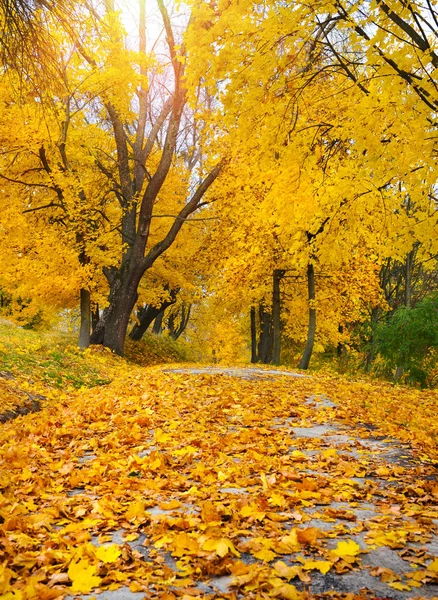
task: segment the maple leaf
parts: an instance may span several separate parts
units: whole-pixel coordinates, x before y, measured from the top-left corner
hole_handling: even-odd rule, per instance
[[[314,570],[312,569],[319,570],[322,574],[326,574],[330,569],[333,565],[334,564],[328,561],[305,561],[303,565],[303,569],[310,570]]]
[[[12,570],[8,569],[5,565],[0,565],[0,591],[2,594],[7,592],[8,591],[10,586],[9,586],[11,578],[14,574]]]
[[[236,549],[230,540],[225,538],[219,538],[217,539],[211,538],[205,540],[202,545],[202,549],[209,551],[214,551],[218,556],[223,557],[227,555],[229,551],[235,555],[240,557],[240,553]]]
[[[96,549],[96,557],[100,560],[105,563],[111,563],[116,561],[121,554],[121,549],[115,544],[111,544],[113,545],[102,546]]]
[[[68,570],[68,575],[72,583],[71,591],[79,593],[89,593],[101,583],[101,578],[96,575],[97,567],[96,565],[90,565],[89,561],[85,558],[78,561],[70,563]]]
[[[146,512],[146,505],[144,501],[140,500],[133,502],[129,505],[128,509],[125,514],[125,518],[129,521],[137,518],[141,518],[145,516]]]
[[[397,582],[388,583],[388,585],[394,589],[401,591],[409,591],[411,590],[411,586],[398,582]]]
[[[438,558],[434,558],[434,560],[428,565],[427,570],[436,573],[438,573]]]
[[[275,587],[271,593],[272,597],[281,598],[285,600],[300,600],[303,596],[297,589],[296,587],[291,584],[285,584],[283,583],[277,587]]]
[[[333,554],[341,558],[348,557],[353,557],[358,555],[361,551],[359,544],[358,544],[352,540],[342,541],[338,542],[337,547],[331,551]]]

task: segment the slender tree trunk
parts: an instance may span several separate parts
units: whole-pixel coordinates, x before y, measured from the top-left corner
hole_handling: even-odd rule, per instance
[[[280,283],[285,274],[285,270],[275,269],[273,276],[273,291],[272,314],[272,343],[273,347],[272,354],[272,363],[276,365],[280,365],[281,335],[281,302]]]
[[[255,364],[258,362],[257,347],[257,339],[256,316],[256,311],[255,307],[251,307],[250,311],[251,333],[251,363]]]
[[[99,306],[97,303],[95,307],[92,311],[91,316],[91,321],[92,331],[94,332],[98,323],[100,319],[100,315]]]
[[[375,357],[375,352],[374,345],[376,329],[377,324],[378,320],[379,309],[377,307],[373,307],[371,314],[371,327],[370,346],[366,356],[365,367],[365,371],[369,372],[374,361]]]
[[[169,316],[167,325],[169,330],[170,337],[175,340],[179,338],[185,329],[188,323],[190,317],[191,309],[191,305],[189,305],[187,310],[184,301],[181,306],[181,313],[179,323],[176,327],[177,320],[179,313],[179,309],[172,311]]]
[[[90,293],[88,289],[81,288],[80,293],[80,315],[81,321],[79,339],[79,347],[83,349],[87,348],[90,344],[91,303],[90,298]]]
[[[152,328],[153,333],[157,335],[161,335],[162,331],[162,324],[165,310],[163,309],[156,317],[154,321],[153,330]]]
[[[409,309],[411,306],[412,282],[412,265],[414,253],[413,250],[407,254],[405,268],[405,306]]]
[[[307,340],[304,352],[299,364],[297,368],[304,369],[308,369],[313,350],[316,330],[316,308],[314,304],[316,296],[315,287],[315,278],[314,267],[312,263],[309,263],[307,269],[308,293],[308,301],[309,305],[308,310],[308,327]]]
[[[344,345],[340,340],[337,345],[337,354],[338,358],[341,358],[344,352]],[[338,332],[341,336],[344,330],[343,325],[339,324],[338,325]]]
[[[272,357],[272,320],[271,313],[265,309],[264,305],[260,305],[259,311],[260,317],[260,337],[258,347],[258,361],[264,364],[270,364]]]

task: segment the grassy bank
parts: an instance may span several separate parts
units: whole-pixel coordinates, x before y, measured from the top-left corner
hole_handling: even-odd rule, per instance
[[[3,321],[0,325],[0,416],[7,411],[19,411],[20,407],[26,407],[32,410],[41,399],[71,392],[81,388],[90,388],[106,384],[128,369],[130,364],[144,366],[149,366],[162,363],[177,363],[189,359],[183,344],[175,342],[170,338],[146,335],[141,342],[126,341],[126,358],[119,357],[102,347],[96,346],[80,352],[74,337],[58,332],[37,332],[23,329]]]

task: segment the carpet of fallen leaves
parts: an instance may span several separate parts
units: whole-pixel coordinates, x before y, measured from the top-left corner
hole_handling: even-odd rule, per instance
[[[314,597],[306,590],[314,574],[355,572],[369,549],[385,546],[395,549],[412,567],[403,579],[388,569],[375,567],[373,574],[396,590],[418,590],[425,584],[438,581],[438,559],[420,546],[436,535],[438,486],[436,479],[437,395],[363,383],[353,384],[332,379],[269,378],[262,380],[245,380],[217,375],[190,375],[166,373],[157,368],[131,368],[107,386],[58,394],[39,412],[0,426],[0,595],[3,600],[49,599],[127,587],[132,591],[144,592],[146,598],[167,600],[196,598],[281,598],[295,600]],[[360,442],[377,433],[391,435],[411,445],[418,460],[416,465],[387,464]],[[294,428],[336,421],[355,436],[352,453],[330,445],[325,438],[305,438],[294,435]],[[198,584],[219,576],[230,576],[230,587],[224,593],[205,594]],[[378,517],[359,520],[352,509],[365,501],[378,507]],[[309,399],[317,395],[329,395],[338,406],[322,406],[318,411]],[[333,529],[318,528],[308,521],[337,522]],[[365,550],[353,537],[364,534]],[[348,508],[336,508],[336,503],[346,503]],[[120,532],[118,543],[114,543],[114,532]],[[378,487],[376,477],[388,484]],[[347,599],[366,597],[346,594]]]

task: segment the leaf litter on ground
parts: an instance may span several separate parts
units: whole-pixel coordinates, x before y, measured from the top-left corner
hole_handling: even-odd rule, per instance
[[[131,365],[108,386],[60,393],[39,412],[2,425],[0,459],[0,505],[1,535],[0,593],[5,600],[52,599],[126,588],[152,599],[199,598],[271,598],[302,599],[318,597],[359,598],[430,596],[438,581],[437,532],[438,517],[436,469],[437,393],[326,378],[295,379],[271,376],[253,381],[215,374],[166,373],[158,368],[142,369]],[[335,583],[366,572],[383,593],[342,587],[337,593]],[[367,564],[367,558],[382,549],[395,555],[404,567],[401,572],[380,564]],[[401,441],[389,444],[380,438],[389,435]],[[215,589],[215,581],[227,581],[225,589]],[[335,403],[320,400],[329,396]]]

